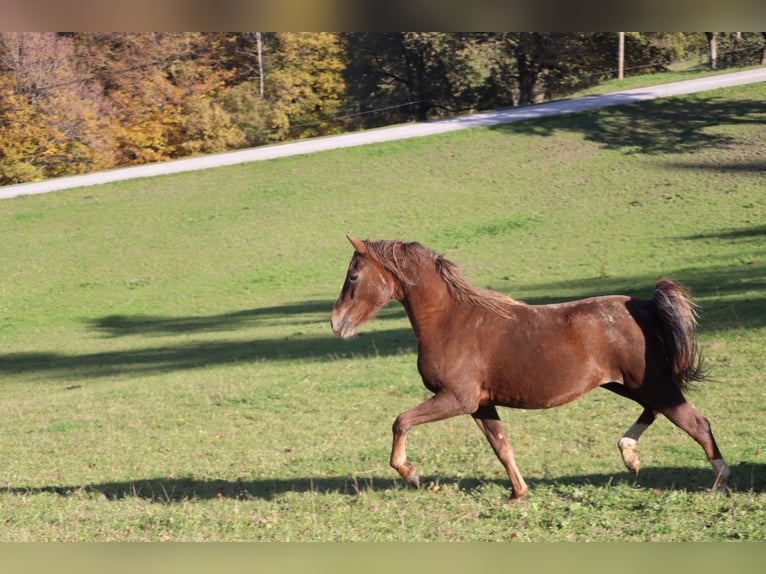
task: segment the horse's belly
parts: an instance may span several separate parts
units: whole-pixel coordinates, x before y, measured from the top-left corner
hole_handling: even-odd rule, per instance
[[[491,402],[496,405],[513,408],[528,409],[544,409],[551,408],[563,405],[573,401],[587,394],[589,391],[603,383],[565,388],[552,389],[548,392],[511,393],[506,396],[497,396]]]
[[[545,409],[560,406],[580,398],[594,388],[608,381],[571,385],[562,385],[549,388],[539,388],[533,389],[517,388],[505,393],[498,393],[494,395],[490,402],[496,405],[513,408],[530,409]]]
[[[535,364],[522,364],[499,373],[487,384],[487,396],[491,396],[494,404],[513,408],[540,409],[555,407],[574,401],[600,385],[613,381],[621,382],[622,374],[617,365],[613,365],[608,361],[599,361],[591,357],[577,357],[573,355],[555,358]]]

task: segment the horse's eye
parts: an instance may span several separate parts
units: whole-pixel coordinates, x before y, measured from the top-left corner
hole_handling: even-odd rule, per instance
[[[357,274],[350,274],[349,277],[348,276],[350,282],[354,282],[358,281],[359,277],[359,275]]]

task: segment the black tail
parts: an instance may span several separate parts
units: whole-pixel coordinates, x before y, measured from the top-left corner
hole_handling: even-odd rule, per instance
[[[661,317],[662,333],[669,362],[671,366],[673,383],[683,392],[688,390],[693,382],[698,382],[706,379],[702,359],[697,346],[694,332],[697,321],[697,306],[692,299],[690,292],[683,286],[671,280],[663,279],[657,283],[653,294],[652,300]]]

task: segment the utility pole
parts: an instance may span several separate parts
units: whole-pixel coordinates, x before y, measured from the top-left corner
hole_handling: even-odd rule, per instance
[[[624,76],[624,32],[619,32],[618,35],[618,79],[622,80]]]

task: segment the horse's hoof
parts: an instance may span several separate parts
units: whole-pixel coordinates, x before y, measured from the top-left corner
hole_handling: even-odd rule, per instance
[[[640,464],[637,441],[635,439],[627,437],[623,437],[618,441],[618,445],[624,463],[627,469],[637,476],[639,472]]]
[[[418,473],[414,466],[413,467],[410,463],[406,463],[407,469],[407,473],[403,477],[407,483],[415,488],[419,488],[420,485]]]
[[[717,459],[719,460],[713,460],[712,463],[715,473],[715,481],[711,489],[711,491],[729,496],[730,494],[728,487],[728,483],[731,477],[731,471],[730,469],[723,460]]]
[[[727,482],[722,482],[716,481],[713,485],[710,490],[712,493],[719,494],[729,497],[731,494]]]

